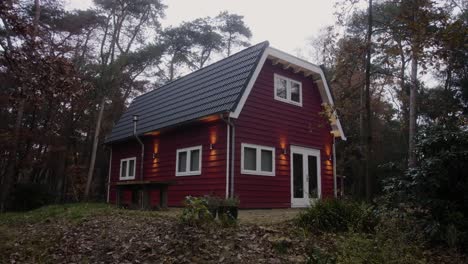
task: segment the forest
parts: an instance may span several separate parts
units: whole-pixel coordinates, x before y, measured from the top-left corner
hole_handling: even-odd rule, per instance
[[[172,26],[163,27],[160,22],[165,16],[166,5],[160,0],[94,0],[94,6],[86,10],[67,10],[63,1],[54,0],[6,0],[0,2],[0,191],[1,212],[26,210],[48,204],[87,201],[105,201],[109,151],[103,143],[105,137],[133,98],[251,45],[252,32],[241,15],[224,11],[213,17],[203,17]],[[346,0],[335,3],[336,23],[325,27],[308,41],[300,56],[325,68],[347,140],[337,143],[337,173],[345,177],[345,197],[381,205],[404,215],[413,214],[433,242],[468,249],[468,2],[461,0],[377,0],[371,1]]]

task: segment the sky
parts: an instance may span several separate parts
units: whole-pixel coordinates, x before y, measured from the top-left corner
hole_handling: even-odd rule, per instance
[[[176,25],[184,21],[189,21],[199,17],[214,16],[225,10],[244,16],[244,20],[251,30],[253,34],[251,41],[252,45],[267,40],[269,40],[271,46],[289,53],[297,55],[299,50],[305,49],[310,38],[317,35],[320,29],[326,26],[333,24],[335,20],[334,11],[334,1],[330,0],[163,0],[163,4],[167,5],[165,20],[161,21],[163,26]],[[92,5],[92,0],[65,0],[68,9],[86,9]]]

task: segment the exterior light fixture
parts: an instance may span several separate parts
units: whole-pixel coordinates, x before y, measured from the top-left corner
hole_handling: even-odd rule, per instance
[[[154,152],[152,155],[153,159],[159,158],[157,157],[159,156],[158,153]]]
[[[286,155],[287,153],[287,149],[286,148],[282,148],[282,154]]]
[[[331,161],[332,161],[332,155],[330,155],[332,154],[328,155],[328,160]]]
[[[215,149],[214,148],[214,144],[210,143],[209,148],[211,150]]]

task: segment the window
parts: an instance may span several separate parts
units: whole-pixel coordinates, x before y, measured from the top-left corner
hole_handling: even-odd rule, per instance
[[[241,173],[244,174],[260,175],[269,176],[275,176],[275,149],[271,147],[262,146],[242,143],[241,164]]]
[[[275,98],[275,99],[281,101],[297,105],[302,106],[302,83],[276,74],[274,75]]]
[[[195,147],[185,148],[177,150],[176,163],[176,176],[180,176],[201,175],[201,160],[202,146],[197,146]]]
[[[133,157],[131,158],[121,159],[120,164],[120,180],[130,180],[135,179],[135,175],[136,159],[137,158]]]

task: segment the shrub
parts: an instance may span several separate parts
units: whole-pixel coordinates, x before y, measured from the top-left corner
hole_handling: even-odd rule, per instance
[[[184,206],[180,219],[183,223],[191,225],[197,225],[201,224],[205,222],[209,222],[213,221],[213,217],[208,209],[208,205],[207,200],[201,197],[197,197],[187,196],[183,202]]]
[[[344,236],[337,242],[336,256],[337,263],[389,263],[407,264],[426,263],[422,252],[420,243],[417,238],[411,238],[399,227],[399,221],[390,220],[380,223],[376,228],[375,234],[355,233],[350,232]]]
[[[307,247],[307,263],[340,264],[357,264],[366,263],[371,264],[392,263],[397,264],[414,263],[414,264],[426,262],[423,254],[421,240],[417,237],[409,236],[406,232],[408,223],[402,222],[398,219],[390,218],[382,221],[376,226],[374,233],[360,233],[352,232],[343,233],[339,236],[333,236],[336,238],[334,246],[324,249],[320,248],[315,244],[309,244]]]
[[[308,250],[306,263],[309,264],[335,264],[336,262],[336,254],[329,253],[321,248],[314,245],[312,245]]]
[[[301,213],[296,219],[296,223],[301,227],[310,231],[339,232],[346,232],[351,230],[355,231],[372,232],[378,221],[376,216],[373,212],[373,208],[367,204],[334,199],[332,200],[319,200],[312,206]]]
[[[52,203],[54,199],[54,195],[49,192],[47,185],[42,184],[26,183],[20,183],[15,185],[13,190],[11,194],[11,202],[9,206],[13,211],[25,211],[35,209],[48,204]]]
[[[388,178],[384,185],[385,197],[389,206],[397,208],[406,207],[412,209],[407,211],[419,219],[420,224],[427,238],[434,243],[444,244],[451,247],[457,247],[468,252],[468,205],[467,201],[468,185],[468,141],[468,132],[465,128],[458,126],[450,126],[446,124],[436,124],[430,126],[422,127],[418,134],[418,138],[415,151],[418,159],[417,166],[408,170],[403,174]]]

